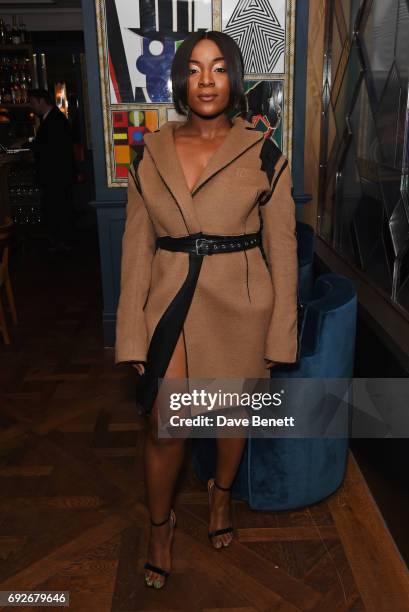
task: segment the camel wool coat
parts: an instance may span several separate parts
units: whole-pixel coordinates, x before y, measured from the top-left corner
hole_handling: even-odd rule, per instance
[[[155,339],[158,357],[167,344],[167,357],[162,360],[162,377],[168,364],[179,331],[183,331],[189,378],[270,378],[269,361],[291,363],[297,361],[297,293],[298,273],[295,206],[291,193],[291,175],[287,159],[280,153],[271,184],[259,158],[265,135],[240,116],[235,116],[232,128],[203,171],[190,193],[175,145],[174,131],[181,122],[169,121],[155,132],[144,134],[145,151],[136,173],[130,172],[125,227],[122,242],[121,280],[116,326],[115,363],[143,362],[149,366],[149,351],[155,332],[161,330]],[[176,324],[168,316],[188,282],[195,255],[183,252],[172,252],[155,247],[156,238],[162,236],[180,237],[201,232],[214,235],[233,236],[258,232],[261,228],[264,257],[259,247],[242,251],[201,256],[193,293],[189,299],[188,311],[179,320],[180,330],[174,330],[173,341],[168,338]]]

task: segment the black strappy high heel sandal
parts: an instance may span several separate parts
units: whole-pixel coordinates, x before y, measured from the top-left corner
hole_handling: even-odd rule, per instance
[[[176,525],[176,517],[175,513],[173,509],[171,509],[168,517],[164,521],[157,523],[153,522],[151,518],[150,521],[151,525],[156,527],[161,526],[168,522],[170,522],[171,529],[174,529]],[[160,567],[153,565],[146,561],[144,568],[167,578],[170,574],[170,572]],[[152,586],[157,589],[161,588],[166,584],[166,580],[162,582],[159,586],[155,586],[155,583],[159,584],[158,580],[156,579],[151,582],[145,574],[145,581],[146,585],[150,587]],[[173,537],[172,539],[172,545],[173,543]]]
[[[214,548],[218,549],[224,547],[228,547],[231,542],[226,545],[222,543],[219,547],[214,546],[212,539],[213,537],[228,533],[233,533],[233,526],[228,526],[228,527],[208,532],[208,537]],[[221,486],[216,482],[214,478],[209,479],[207,484],[208,488],[209,504],[209,511],[211,508],[211,503],[213,488],[215,487],[223,491],[230,491],[232,488],[232,486],[227,488]]]

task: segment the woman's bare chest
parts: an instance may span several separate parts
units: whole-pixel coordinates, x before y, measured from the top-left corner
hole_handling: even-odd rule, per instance
[[[186,138],[183,137],[179,138],[175,136],[175,146],[179,162],[184,175],[186,184],[190,192],[192,192],[200,177],[210,162],[212,158],[223,143],[226,137],[224,134],[223,136],[212,139]]]

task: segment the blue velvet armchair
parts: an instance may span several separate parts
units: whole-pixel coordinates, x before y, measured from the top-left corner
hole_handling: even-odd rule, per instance
[[[297,220],[296,225],[297,241],[298,247],[297,251],[299,271],[298,277],[299,287],[299,298],[302,304],[308,302],[312,294],[314,280],[313,265],[315,234],[313,228],[309,225]]]

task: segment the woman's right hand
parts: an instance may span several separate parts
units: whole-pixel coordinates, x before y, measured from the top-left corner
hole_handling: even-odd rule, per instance
[[[134,363],[133,362],[132,367],[136,369],[139,375],[140,375],[144,374],[145,370],[145,368],[144,364],[138,363]]]

